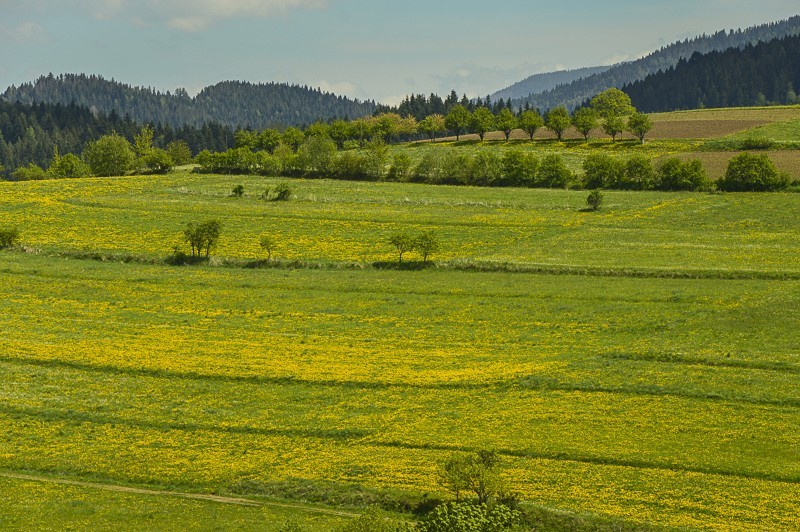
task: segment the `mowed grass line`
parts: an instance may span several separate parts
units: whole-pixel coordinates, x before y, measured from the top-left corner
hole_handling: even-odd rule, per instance
[[[776,483],[774,479],[794,480],[800,466],[795,458],[797,409],[787,405],[755,404],[750,400],[794,401],[797,388],[796,318],[792,310],[799,289],[797,281],[723,281],[576,277],[458,272],[247,270],[112,264],[3,253],[3,360],[6,445],[0,451],[4,468],[65,472],[110,481],[221,490],[246,477],[268,482],[299,476],[410,490],[435,490],[435,464],[452,452],[490,446],[503,451],[511,469],[508,477],[527,499],[560,507],[695,527],[704,522],[788,524],[795,483]],[[699,498],[701,510],[689,510],[685,499],[649,506],[646,493],[663,493],[664,485]],[[775,510],[766,514],[724,505],[722,493],[731,500],[771,498]],[[661,386],[668,394],[653,396],[653,386]],[[696,482],[707,487],[698,493],[688,487]],[[592,390],[588,386],[616,388],[616,392]]]

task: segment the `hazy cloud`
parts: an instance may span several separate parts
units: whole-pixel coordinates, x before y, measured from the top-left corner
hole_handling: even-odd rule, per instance
[[[10,28],[0,23],[0,39],[4,41],[16,44],[45,44],[48,40],[48,34],[44,27],[37,23],[29,21],[25,21],[14,27]]]
[[[267,18],[283,14],[293,10],[306,10],[325,9],[330,0],[138,0],[27,0],[23,3],[18,0],[0,0],[0,12],[40,14],[57,11],[78,10],[98,20],[108,20],[116,18],[125,18],[137,26],[144,24],[162,24],[182,31],[193,32],[206,29],[217,21],[235,18]]]

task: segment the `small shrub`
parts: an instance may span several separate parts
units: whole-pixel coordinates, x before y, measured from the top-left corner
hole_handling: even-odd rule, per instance
[[[592,211],[598,211],[602,205],[604,198],[602,193],[599,189],[595,189],[588,195],[587,200],[587,204]]]
[[[293,192],[290,186],[286,182],[282,182],[275,186],[274,193],[274,201],[286,201],[290,199]]]
[[[231,196],[241,198],[244,194],[244,189],[243,185],[239,184],[234,187],[231,193]]]
[[[501,504],[497,504],[490,508],[485,505],[478,505],[470,503],[450,503],[436,507],[423,522],[419,524],[418,531],[423,532],[445,532],[458,531],[497,532],[512,530],[514,526],[520,522],[522,516],[519,512]]]
[[[584,186],[589,189],[596,188],[612,188],[617,183],[623,180],[624,172],[624,165],[619,161],[605,154],[591,154],[583,161],[583,168],[585,173],[584,180]]]
[[[663,162],[657,171],[656,180],[656,185],[658,189],[666,191],[693,191],[708,190],[712,188],[712,184],[709,180],[700,160],[694,159],[683,161],[677,158],[670,158]]]
[[[763,138],[757,138],[751,137],[745,139],[740,142],[741,149],[746,150],[767,150],[772,148],[775,146],[775,142],[769,139]]]
[[[0,249],[10,248],[18,244],[19,240],[19,230],[16,228],[0,228]]]
[[[47,179],[47,173],[40,167],[33,163],[31,163],[27,166],[20,167],[12,172],[11,176],[13,181],[19,181],[42,180]]]

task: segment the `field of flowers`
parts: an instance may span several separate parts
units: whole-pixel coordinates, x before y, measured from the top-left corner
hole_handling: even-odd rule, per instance
[[[292,180],[295,198],[288,202],[262,202],[257,197],[274,179],[177,175],[164,177],[0,184],[0,226],[18,224],[27,251],[0,251],[0,431],[0,471],[24,471],[103,482],[226,493],[245,480],[267,486],[302,479],[442,495],[436,481],[437,463],[454,453],[493,447],[502,455],[507,482],[525,499],[539,505],[630,520],[701,529],[794,529],[800,524],[800,317],[795,309],[800,296],[800,195],[607,193],[607,207],[599,213],[581,212],[585,192],[482,189]],[[217,216],[224,226],[217,257],[259,259],[258,236],[265,232],[279,236],[279,258],[323,261],[330,267],[253,269],[91,261],[58,256],[80,251],[161,258],[178,243],[185,222]],[[661,277],[566,275],[452,270],[395,271],[369,268],[370,261],[394,260],[386,235],[401,228],[436,230],[444,244],[439,259],[662,272]],[[707,273],[704,279],[668,278],[691,270]],[[227,197],[239,182],[246,188],[244,199]],[[124,496],[82,492],[76,499]],[[21,491],[20,481],[0,480],[0,485]],[[343,260],[360,266],[337,268]]]

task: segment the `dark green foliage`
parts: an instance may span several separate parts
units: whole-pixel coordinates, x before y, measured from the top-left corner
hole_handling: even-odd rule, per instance
[[[616,188],[617,184],[623,181],[624,170],[624,166],[622,162],[605,154],[591,154],[583,161],[584,179],[583,184],[585,188],[591,189],[606,188]]]
[[[510,103],[515,107],[527,105],[533,108],[548,109],[564,104],[570,109],[579,107],[590,98],[610,87],[622,87],[675,66],[680,61],[689,60],[696,52],[705,53],[716,51],[740,49],[757,43],[800,33],[800,16],[795,16],[784,21],[766,24],[748,29],[727,32],[722,30],[710,35],[704,35],[691,39],[679,41],[658,50],[641,59],[618,64],[597,73],[576,80],[570,83],[514,100]],[[663,87],[653,85],[646,91],[647,97],[656,100],[668,96]],[[648,112],[655,110],[641,104],[638,97],[628,91],[637,107]],[[693,90],[699,85],[688,80],[686,86]],[[731,80],[739,81],[734,73],[725,73],[726,78],[730,75]],[[697,105],[696,99],[691,105]]]
[[[656,172],[656,180],[655,187],[660,190],[669,191],[694,191],[707,190],[711,188],[711,184],[701,163],[698,159],[692,159],[687,161],[683,161],[677,158],[670,158],[663,162]]]
[[[786,174],[779,172],[767,155],[755,155],[747,153],[743,153],[730,160],[725,176],[717,182],[718,189],[726,191],[774,191],[786,189],[790,183],[790,179]]]
[[[34,82],[7,89],[3,96],[3,100],[28,104],[36,102],[67,105],[72,102],[87,108],[94,108],[105,114],[115,113],[141,123],[168,124],[174,129],[189,125],[199,128],[208,123],[213,122],[234,128],[248,126],[255,128],[307,124],[320,120],[371,115],[375,109],[374,102],[361,102],[303,86],[276,83],[258,84],[235,81],[228,81],[204,88],[195,98],[189,97],[185,90],[179,89],[173,94],[156,91],[149,88],[131,86],[97,76],[66,74],[59,76],[43,76]]]
[[[696,54],[686,61],[681,61],[673,68],[652,75],[625,88],[637,107],[646,112],[654,112],[687,109],[765,105],[770,103],[793,104],[799,102],[795,91],[800,85],[800,34],[744,47],[712,52],[705,55]]]
[[[587,198],[587,204],[589,208],[593,211],[598,211],[602,205],[604,198],[602,192],[598,189],[594,189],[596,190],[591,191]]]
[[[0,227],[0,249],[10,248],[18,244],[20,235],[19,230],[15,227]]]
[[[353,180],[364,180],[369,178],[370,170],[369,159],[365,156],[356,152],[343,152],[333,159],[331,163],[331,177],[338,179]],[[389,175],[388,180],[401,180],[394,175]],[[390,169],[390,174],[394,168]]]
[[[522,517],[520,512],[511,509],[504,505],[499,504],[490,507],[486,505],[477,505],[469,503],[448,503],[437,507],[429,514],[425,520],[418,525],[419,532],[500,532],[512,530]]]
[[[277,184],[274,188],[267,188],[261,196],[261,199],[267,201],[287,201],[291,198],[293,191],[287,182],[282,182]]]
[[[216,245],[219,239],[221,232],[221,223],[217,220],[210,220],[200,223],[190,222],[184,232],[185,241],[190,245],[192,256],[194,258],[199,258],[204,254],[205,258],[208,259],[211,251]]]
[[[232,198],[233,197],[237,197],[241,198],[244,194],[244,186],[240,184],[234,187],[231,193]]]

